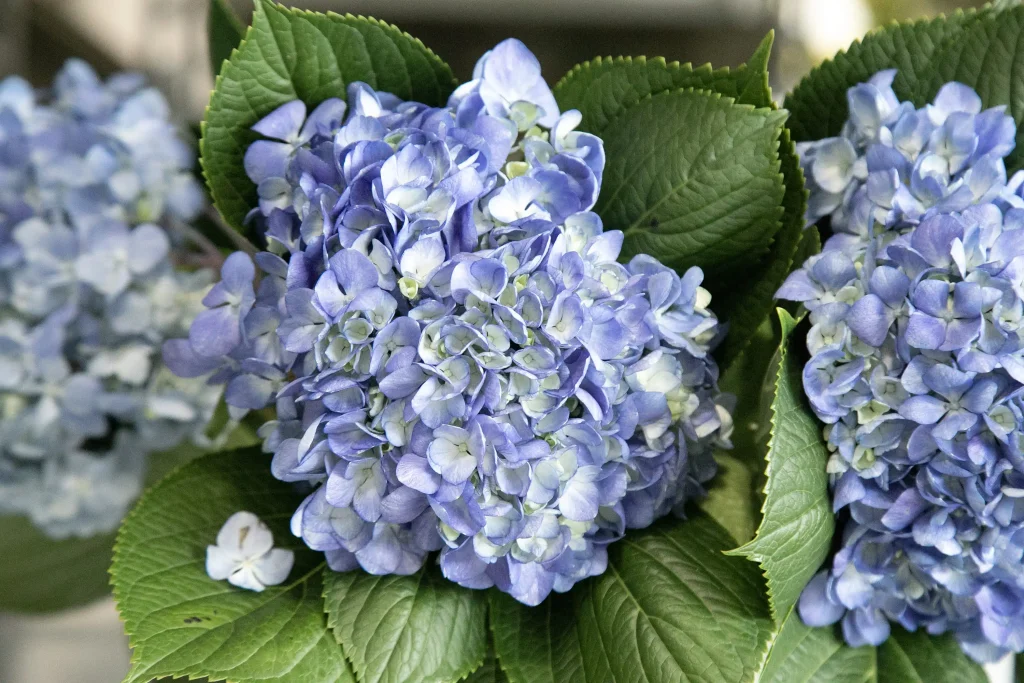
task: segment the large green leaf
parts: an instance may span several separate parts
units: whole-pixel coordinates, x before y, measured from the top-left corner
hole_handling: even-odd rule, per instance
[[[607,158],[601,197],[596,208],[607,228],[624,231],[623,258],[642,253],[655,255],[664,263],[679,270],[696,264],[708,271],[710,278],[755,264],[766,251],[778,227],[784,189],[777,150],[785,113],[735,104],[731,99],[706,91],[682,90],[655,94],[621,113],[604,135]]]
[[[966,12],[957,11],[949,16],[891,25],[875,30],[811,71],[784,101],[791,114],[788,124],[796,141],[814,140],[837,135],[848,116],[846,89],[868,79],[880,70],[895,68],[899,70],[893,86],[898,96],[923,104],[920,94],[922,83],[930,83],[935,69],[934,57],[937,47],[947,40],[962,42],[965,28],[977,15],[974,11]]]
[[[951,635],[933,636],[923,631],[911,633],[894,624],[889,640],[877,648],[868,646],[852,648],[844,644],[836,627],[814,628],[806,626],[793,609],[775,636],[755,680],[759,683],[789,683],[796,681],[815,683],[983,683],[987,680],[982,668],[967,657]]]
[[[321,582],[323,558],[289,533],[288,520],[303,498],[293,486],[273,479],[266,456],[258,448],[204,456],[171,474],[145,494],[119,531],[111,573],[114,593],[133,650],[132,667],[126,682],[141,683],[164,676],[208,677],[212,680],[228,679],[236,683],[301,681],[305,683],[350,682],[354,679],[326,623]],[[253,511],[273,529],[276,546],[294,549],[297,561],[286,585],[268,588],[262,593],[248,592],[209,578],[205,571],[205,551],[229,515],[241,510]]]
[[[456,83],[448,66],[419,42],[396,28],[369,18],[324,14],[286,8],[268,0],[257,0],[253,21],[242,44],[222,69],[205,116],[201,146],[202,165],[216,206],[230,225],[240,230],[246,213],[256,204],[256,188],[243,171],[243,157],[248,145],[258,137],[249,128],[279,105],[298,98],[311,107],[330,97],[345,97],[345,86],[354,81],[363,81],[377,89],[390,92],[402,98],[437,105],[443,104]]]
[[[931,99],[943,84],[950,81],[959,81],[975,88],[986,108],[1004,104],[1017,125],[1017,146],[1006,160],[1007,170],[1012,173],[1024,166],[1024,97],[1018,77],[1024,67],[1024,47],[1020,38],[1024,30],[1024,7],[1017,6],[1003,11],[987,11],[967,25],[962,34],[957,35],[955,40],[946,40],[936,52],[934,58],[935,70],[930,83],[922,84],[919,99]]]
[[[578,109],[583,115],[581,129],[603,137],[615,123],[615,119],[647,97],[669,91],[692,88],[713,91],[742,103],[766,108],[770,103],[770,94],[767,90],[766,66],[773,35],[769,35],[752,57],[751,64],[732,70],[728,68],[713,69],[709,63],[695,68],[690,63],[667,62],[662,58],[628,57],[598,58],[575,67],[552,89],[561,109]]]
[[[730,553],[745,556],[761,565],[765,573],[773,618],[781,621],[796,602],[802,589],[818,569],[828,553],[834,528],[834,519],[828,494],[826,468],[828,451],[822,437],[821,426],[804,401],[801,378],[802,363],[799,356],[790,352],[790,345],[799,341],[789,338],[797,322],[785,310],[778,310],[782,330],[772,412],[772,426],[767,458],[765,494],[761,523],[754,539]]]
[[[851,648],[844,643],[834,627],[810,628],[802,622],[795,609],[791,609],[774,638],[755,681],[759,683],[790,683],[794,681],[803,681],[807,683],[878,683],[875,647]]]
[[[733,541],[725,530],[701,512],[684,521],[665,519],[644,531],[633,531],[609,548],[609,566],[605,574],[577,585],[567,595],[553,596],[537,608],[524,607],[506,595],[492,594],[491,622],[499,662],[513,683],[673,681],[693,680],[729,683],[751,679],[759,663],[771,626],[762,580],[752,566],[721,554]]]
[[[628,58],[600,58],[575,67],[553,90],[562,108],[578,108],[583,114],[582,128],[604,137],[615,134],[616,118],[649,96],[684,88],[709,90],[734,99],[737,103],[774,108],[767,70],[774,34],[769,33],[746,64],[734,70],[726,68],[713,70],[710,65],[695,68],[688,64],[667,63],[662,59]],[[714,295],[714,308],[722,320],[730,322],[730,334],[716,354],[725,366],[746,346],[756,329],[770,315],[774,293],[790,270],[802,227],[806,194],[796,153],[787,131],[782,131],[779,152],[785,187],[781,231],[778,223],[766,223],[765,245],[775,237],[768,253],[737,283],[736,278],[715,278],[711,272],[706,283]],[[678,266],[692,265],[684,259]]]
[[[229,59],[233,50],[238,47],[243,38],[245,31],[245,27],[232,8],[228,0],[211,0],[208,12],[208,40],[210,63],[214,78],[218,74],[223,62]]]
[[[411,680],[456,681],[480,667],[487,650],[487,600],[485,594],[463,588],[443,577],[435,565],[410,576],[373,576],[360,571],[342,573],[327,571],[324,577],[324,596],[329,625],[361,683],[403,683]]]
[[[985,683],[988,679],[982,667],[967,657],[951,635],[933,636],[922,630],[912,633],[893,625],[891,637],[878,647],[877,659],[878,683],[931,683],[945,681],[952,683]]]
[[[494,652],[493,645],[489,645],[486,656],[482,665],[464,679],[464,683],[508,683],[509,679],[505,673],[501,668]]]

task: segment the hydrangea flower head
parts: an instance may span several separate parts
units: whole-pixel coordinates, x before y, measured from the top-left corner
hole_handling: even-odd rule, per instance
[[[309,112],[302,102],[284,104],[253,127],[265,137],[248,148],[244,163],[261,199],[249,218],[264,229],[269,249],[253,262],[242,253],[231,257],[188,337],[165,345],[166,362],[180,374],[226,383],[226,401],[238,411],[275,404],[278,419],[262,428],[276,478],[308,484],[310,493],[292,518],[292,530],[339,571],[359,568],[374,574],[410,574],[420,569],[435,550],[445,577],[469,588],[497,587],[530,605],[606,569],[608,543],[684,505],[715,472],[711,448],[729,443],[730,402],[717,391],[717,368],[709,352],[721,333],[696,267],[681,277],[649,256],[618,263],[623,235],[605,231],[594,212],[605,160],[601,139],[575,130],[582,119],[577,111],[559,112],[534,56],[517,40],[502,42],[480,60],[472,81],[455,90],[446,107],[429,108],[353,82],[344,101],[330,98]]]
[[[205,272],[181,273],[172,269],[168,222],[192,218],[202,205],[202,193],[189,171],[193,158],[168,119],[167,105],[160,94],[132,75],[118,75],[103,83],[84,62],[71,60],[60,73],[49,95],[36,92],[17,76],[0,82],[0,513],[29,515],[48,534],[85,536],[114,528],[141,488],[148,453],[172,447],[204,426],[216,397],[204,396],[201,383],[175,377],[160,364],[160,347],[165,338],[180,335],[198,308],[209,278]]]
[[[969,655],[985,662],[1024,648],[1024,468],[1021,394],[1024,387],[1021,268],[1024,263],[1024,209],[1021,173],[1007,183],[1003,159],[1014,147],[1015,126],[1002,107],[984,110],[976,92],[958,82],[943,86],[933,103],[919,109],[898,100],[890,88],[894,72],[884,72],[849,90],[850,117],[841,136],[805,145],[803,162],[813,180],[810,219],[828,215],[835,234],[780,289],[778,297],[804,303],[812,324],[806,340],[811,357],[803,371],[803,387],[833,453],[828,463],[835,512],[841,516],[842,545],[829,566],[808,584],[798,606],[804,621],[814,626],[840,622],[850,645],[879,644],[889,636],[891,622],[932,633],[952,632]]]

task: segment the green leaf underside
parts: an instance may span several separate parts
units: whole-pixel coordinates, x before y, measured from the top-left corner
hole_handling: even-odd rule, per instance
[[[204,456],[171,474],[145,494],[119,531],[111,572],[114,594],[133,650],[132,667],[125,682],[140,683],[164,676],[191,676],[242,683],[299,681],[317,683],[355,681],[340,649],[327,627],[321,584],[323,557],[289,534],[288,521],[303,497],[290,485],[273,479],[266,456],[256,448]],[[254,512],[272,528],[276,546],[294,549],[297,561],[287,583],[255,594],[209,578],[205,571],[205,551],[229,516],[242,509]]]
[[[494,652],[493,645],[488,648],[483,664],[463,680],[466,683],[509,683],[509,679],[505,673],[501,668]]]
[[[112,532],[83,539],[75,538],[56,540],[46,535],[27,518],[20,516],[0,516],[0,563],[0,611],[30,612],[46,612],[82,606],[110,594],[109,570],[116,533]],[[173,469],[203,454],[203,450],[191,443],[185,443],[174,449],[149,455],[144,486],[152,485]],[[255,436],[247,427],[239,427],[230,440],[244,446],[251,444]]]
[[[897,95],[903,99],[912,99],[920,106],[929,98],[921,99],[921,83],[930,83],[934,72],[933,59],[937,48],[945,41],[962,42],[963,29],[978,15],[975,11],[963,12],[959,10],[948,16],[903,23],[896,23],[877,29],[811,71],[785,100],[785,107],[791,112],[788,124],[796,141],[816,140],[838,135],[848,116],[846,93],[847,89],[868,79],[880,70],[896,68],[898,72],[893,86]]]
[[[664,520],[645,530],[633,531],[609,548],[609,566],[605,574],[577,585],[566,595],[554,595],[538,608],[525,607],[507,596],[494,592],[491,596],[491,621],[497,657],[512,683],[559,683],[566,681],[620,682],[697,680],[710,682],[751,680],[771,627],[762,581],[752,566],[721,554],[733,541],[725,530],[699,511],[685,521]]]
[[[778,309],[782,332],[778,355],[775,398],[772,403],[772,426],[767,459],[765,494],[761,523],[754,539],[730,553],[745,556],[760,564],[765,574],[773,617],[780,621],[796,602],[803,588],[818,569],[828,554],[834,528],[834,520],[827,489],[826,467],[828,451],[821,434],[821,426],[804,402],[801,378],[802,362],[787,349],[799,340],[789,338],[797,322],[785,311]]]
[[[752,470],[747,463],[729,451],[719,451],[715,455],[718,470],[711,482],[707,485],[707,496],[698,502],[699,508],[726,529],[737,543],[745,543],[753,538],[759,516],[760,501]]]
[[[623,259],[639,254],[655,254],[663,263],[679,270],[695,265],[704,268],[710,279],[748,264],[765,253],[778,224],[784,190],[777,151],[785,113],[734,104],[732,100],[706,91],[685,90],[657,94],[624,111],[605,135],[606,164],[602,192],[596,208],[607,229],[624,231]]]
[[[768,81],[767,67],[774,36],[770,32],[746,64],[734,70],[726,68],[715,70],[709,65],[694,68],[689,64],[667,63],[662,59],[628,58],[600,58],[576,67],[555,88],[556,97],[563,108],[577,108],[583,113],[582,128],[601,136],[614,135],[616,117],[649,96],[684,88],[708,90],[756,107],[774,107]],[[770,250],[759,259],[750,259],[748,254],[740,254],[742,265],[749,265],[753,272],[744,276],[742,286],[738,286],[734,278],[715,278],[711,272],[706,283],[714,295],[714,307],[719,318],[730,323],[730,333],[716,354],[725,367],[746,346],[757,327],[771,312],[774,293],[791,268],[803,221],[806,194],[795,150],[787,132],[783,130],[778,151],[785,186],[782,221],[766,222],[762,248],[771,242]],[[777,213],[778,208],[765,205],[766,211]],[[678,265],[683,267],[693,264],[684,259]]]
[[[232,51],[239,45],[245,34],[245,27],[237,16],[227,0],[210,0],[208,15],[208,42],[211,68],[215,78],[224,61],[230,58]]]
[[[456,681],[480,667],[487,652],[487,601],[484,593],[463,588],[443,577],[435,565],[410,576],[375,576],[359,571],[340,573],[327,570],[324,576],[324,596],[329,625],[361,683],[402,683],[413,680],[434,681]]]
[[[456,83],[449,67],[420,42],[390,25],[369,18],[289,9],[268,0],[257,0],[253,21],[242,44],[222,68],[204,120],[200,159],[216,206],[230,225],[241,230],[246,213],[257,204],[256,187],[245,174],[242,161],[248,145],[259,137],[249,128],[277,107],[296,98],[304,101],[310,109],[329,97],[346,98],[346,85],[358,80],[407,100],[442,106]]]
[[[930,101],[942,85],[950,81],[958,81],[973,87],[978,93],[985,107],[1007,105],[1007,111],[1013,118],[1017,126],[1017,146],[1006,159],[1007,172],[1011,173],[1022,168],[1024,163],[1024,90],[1020,86],[1020,75],[1024,69],[1024,7],[1018,6],[1001,12],[991,11],[985,12],[974,21],[969,22],[955,40],[946,40],[936,52],[934,58],[935,70],[930,83],[921,83],[919,100]]]

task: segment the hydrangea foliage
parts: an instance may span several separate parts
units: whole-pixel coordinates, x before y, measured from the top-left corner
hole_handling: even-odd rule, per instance
[[[252,259],[240,253],[230,256],[187,337],[165,344],[164,359],[177,374],[225,384],[225,401],[237,412],[275,405],[277,418],[261,430],[276,478],[307,485],[310,493],[292,518],[292,530],[339,572],[360,568],[374,574],[416,573],[436,550],[444,576],[470,589],[495,586],[530,605],[606,569],[608,543],[684,505],[715,472],[711,449],[729,444],[731,401],[717,391],[717,368],[709,352],[722,333],[698,268],[679,275],[648,255],[618,263],[623,234],[605,231],[592,208],[599,194],[605,158],[601,139],[578,131],[579,112],[560,112],[535,58],[519,41],[507,40],[482,57],[471,81],[458,88],[443,109],[405,101],[357,82],[349,85],[346,102],[332,97],[309,111],[301,100],[284,104],[252,127],[261,137],[245,153],[245,171],[258,187],[259,205],[248,216],[266,237],[267,249]]]
[[[172,447],[204,426],[217,400],[198,382],[172,376],[160,362],[161,342],[186,330],[210,281],[208,273],[177,273],[171,263],[172,242],[163,225],[192,218],[202,207],[202,192],[190,172],[194,156],[168,119],[168,107],[161,94],[135,75],[120,74],[103,83],[85,63],[73,59],[65,65],[49,92],[35,92],[23,79],[12,77],[0,82],[0,513],[28,514],[45,532],[57,537],[84,536],[113,529],[141,488],[148,453]]]
[[[1021,393],[1024,377],[1021,319],[1024,303],[1020,274],[1024,260],[1024,173],[1007,180],[1004,159],[1014,148],[1016,126],[1003,107],[985,108],[973,89],[955,82],[944,85],[932,103],[920,108],[898,100],[891,88],[895,72],[884,71],[848,91],[849,118],[840,136],[803,144],[801,154],[811,192],[808,220],[829,216],[834,236],[781,287],[778,297],[804,303],[812,324],[805,343],[811,356],[802,373],[805,392],[824,429],[831,454],[828,464],[834,508],[841,518],[842,541],[830,565],[808,584],[798,606],[803,620],[812,626],[842,622],[843,636],[850,645],[879,644],[889,636],[891,622],[933,634],[952,632],[969,655],[984,662],[1024,648],[1024,507]]]

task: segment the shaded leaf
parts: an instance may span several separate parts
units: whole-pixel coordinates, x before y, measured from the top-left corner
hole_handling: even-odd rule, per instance
[[[232,8],[227,0],[210,0],[208,15],[208,39],[210,62],[212,73],[216,77],[224,61],[230,58],[232,52],[241,42],[245,33],[245,27]]]
[[[937,48],[946,40],[962,41],[965,28],[978,14],[974,11],[964,12],[959,10],[950,15],[911,22],[895,23],[875,30],[811,71],[786,98],[784,105],[790,112],[789,126],[795,141],[815,140],[838,135],[848,116],[846,93],[847,89],[868,79],[879,71],[891,68],[899,69],[893,87],[900,99],[914,99],[918,105],[925,103],[919,96],[922,83],[930,83],[935,69],[933,59]]]
[[[1017,125],[1017,146],[1005,160],[1008,173],[1020,170],[1024,165],[1024,93],[1019,86],[1017,76],[1024,68],[1024,46],[1020,40],[1024,29],[1024,7],[1017,6],[1001,11],[988,11],[966,25],[962,33],[951,39],[946,39],[935,53],[934,61],[935,69],[930,80],[919,85],[919,101],[930,101],[942,85],[950,81],[958,81],[973,87],[978,93],[985,107],[1007,105],[1007,110]]]

